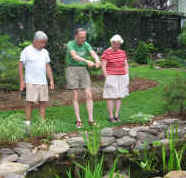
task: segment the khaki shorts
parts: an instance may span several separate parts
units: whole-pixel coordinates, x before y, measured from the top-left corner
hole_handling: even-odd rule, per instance
[[[66,70],[67,89],[84,89],[89,88],[91,87],[91,83],[90,76],[86,68],[87,67],[80,67],[76,66],[78,67],[67,67]]]
[[[48,85],[32,84],[26,84],[26,101],[34,102],[45,101],[47,102],[49,98],[48,95]]]

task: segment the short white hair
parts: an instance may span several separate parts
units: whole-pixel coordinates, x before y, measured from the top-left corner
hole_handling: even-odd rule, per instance
[[[110,40],[111,44],[113,42],[120,42],[118,43],[123,44],[124,40],[122,38],[119,34],[117,34],[113,36]]]
[[[42,31],[38,31],[36,32],[35,32],[34,36],[34,40],[48,40],[48,36],[46,35],[47,34]]]

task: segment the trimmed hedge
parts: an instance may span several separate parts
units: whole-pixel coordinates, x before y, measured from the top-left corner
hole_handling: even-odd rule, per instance
[[[56,80],[60,75],[59,80],[65,80],[61,78],[64,70],[65,43],[73,38],[73,32],[75,28],[82,26],[88,30],[88,40],[95,48],[100,47],[105,48],[109,47],[109,40],[111,36],[117,33],[122,35],[125,41],[123,47],[126,49],[136,48],[138,41],[145,41],[152,40],[154,44],[160,48],[170,48],[177,47],[177,36],[181,31],[180,22],[181,16],[173,12],[161,11],[146,9],[130,9],[125,7],[119,8],[112,4],[107,3],[103,4],[97,3],[90,3],[82,5],[78,4],[66,5],[58,5],[60,6],[50,8],[50,6],[46,7],[39,6],[33,8],[33,3],[7,0],[0,0],[0,34],[8,34],[13,42],[17,44],[26,40],[32,40],[32,37],[35,30],[40,28],[45,30],[45,31],[49,36],[49,43],[48,48],[53,60],[53,67],[55,72]]]

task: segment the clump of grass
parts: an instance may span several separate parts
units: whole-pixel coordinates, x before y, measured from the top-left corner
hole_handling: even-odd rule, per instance
[[[1,144],[3,142],[13,143],[16,142],[21,139],[24,138],[25,132],[24,124],[23,121],[25,116],[23,115],[25,114],[17,113],[16,114],[12,114],[8,117],[5,118],[3,117],[0,118],[0,123],[1,121],[0,128],[1,133],[0,136],[0,140]]]
[[[51,120],[43,120],[40,118],[38,119],[36,120],[38,121],[33,122],[31,126],[31,135],[35,137],[40,137],[52,135],[54,132],[55,134],[55,122]]]

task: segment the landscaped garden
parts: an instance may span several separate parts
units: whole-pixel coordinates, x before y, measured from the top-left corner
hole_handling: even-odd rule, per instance
[[[180,23],[184,15],[168,9],[168,5],[160,3],[147,3],[136,0],[129,1],[119,0],[115,3],[111,0],[102,0],[96,3],[64,5],[59,1],[51,1],[45,0],[24,2],[20,0],[0,0],[0,178],[39,178],[159,178],[186,178],[186,171],[186,81],[186,27],[184,22],[182,28]],[[83,124],[82,128],[76,128],[76,119],[72,102],[73,92],[66,89],[66,83],[64,75],[66,44],[73,36],[73,30],[80,26],[88,30],[88,41],[99,55],[110,45],[109,40],[114,34],[118,33],[125,39],[122,47],[126,52],[128,57],[130,84],[130,95],[123,99],[120,114],[120,122],[110,123],[106,102],[103,98],[103,90],[105,79],[100,68],[88,68],[91,78],[94,103],[94,118],[97,126],[89,126],[88,121],[88,114],[86,108],[86,98],[81,90],[79,98],[81,119]],[[34,109],[30,126],[25,125],[25,98],[24,93],[19,91],[19,83],[18,64],[21,50],[32,43],[32,36],[36,29],[45,30],[49,38],[47,48],[50,54],[55,83],[55,90],[50,92],[50,99],[46,113],[46,121],[39,118],[38,104],[34,104]]]

